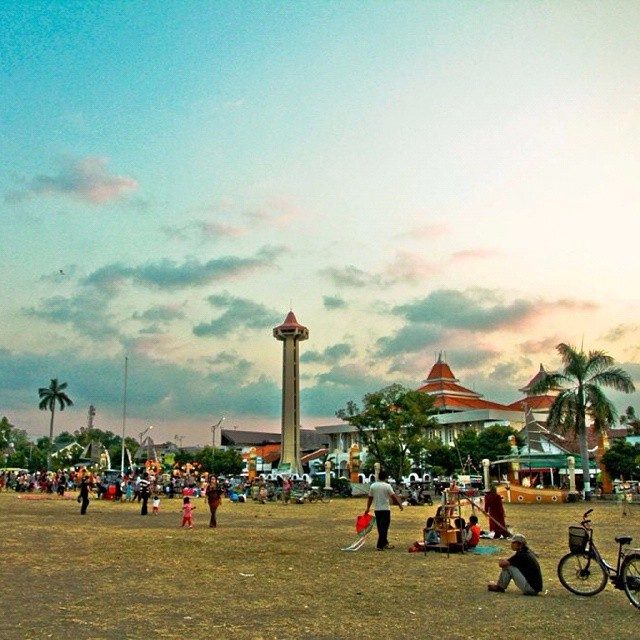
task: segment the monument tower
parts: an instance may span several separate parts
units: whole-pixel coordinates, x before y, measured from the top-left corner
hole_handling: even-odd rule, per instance
[[[293,311],[289,311],[284,323],[273,329],[273,337],[283,342],[282,410],[281,445],[281,452],[280,465],[290,464],[291,473],[302,474],[302,467],[300,459],[300,419],[299,396],[299,355],[298,342],[308,339],[309,333],[307,328],[298,323]]]

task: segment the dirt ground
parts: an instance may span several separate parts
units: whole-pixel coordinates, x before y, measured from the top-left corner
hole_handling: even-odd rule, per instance
[[[350,554],[339,550],[355,539],[354,520],[364,507],[364,499],[334,500],[328,504],[292,505],[223,502],[219,512],[219,529],[209,529],[206,502],[196,499],[196,529],[180,530],[180,500],[163,499],[160,516],[140,516],[138,505],[92,501],[86,516],[79,516],[79,505],[73,500],[28,500],[8,491],[0,494],[1,557],[0,640],[156,638],[290,640],[373,638],[379,640],[423,639],[522,640],[562,638],[635,639],[640,638],[640,611],[632,607],[623,593],[609,586],[596,597],[582,598],[570,594],[560,584],[555,573],[558,560],[567,550],[567,527],[578,519],[586,505],[506,505],[508,524],[529,537],[531,547],[539,556],[545,582],[545,594],[537,598],[524,597],[512,588],[504,595],[486,592],[486,583],[498,576],[497,560],[510,554],[508,541],[483,540],[480,544],[500,547],[497,555],[407,553],[408,546],[419,537],[426,517],[434,513],[436,507],[408,507],[401,513],[394,507],[390,538],[396,549],[377,553],[373,533],[363,550]],[[626,516],[618,504],[592,502],[597,542],[610,560],[615,559],[614,535],[631,534],[640,548],[640,507],[632,505]],[[482,515],[480,525],[489,527]]]

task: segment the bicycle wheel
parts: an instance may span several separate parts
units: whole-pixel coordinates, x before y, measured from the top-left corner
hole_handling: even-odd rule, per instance
[[[626,557],[621,568],[621,575],[625,593],[630,601],[636,608],[640,608],[640,553],[629,553]]]
[[[329,503],[331,499],[331,495],[329,491],[325,490],[321,492],[321,494],[320,498],[323,503]]]
[[[587,552],[579,554],[570,553],[566,555],[559,561],[557,569],[557,574],[562,585],[568,590],[576,595],[587,596],[593,596],[600,592],[605,588],[608,579],[608,575],[604,568],[597,562],[595,558],[591,557]]]

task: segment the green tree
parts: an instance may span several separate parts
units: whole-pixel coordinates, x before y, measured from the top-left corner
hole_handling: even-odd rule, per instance
[[[77,440],[72,434],[67,431],[63,431],[55,437],[53,441],[55,446],[62,447],[66,446]]]
[[[637,444],[633,445],[621,438],[614,441],[613,445],[602,455],[602,461],[607,471],[612,478],[624,478],[625,480],[636,479],[640,478],[640,445]]]
[[[236,475],[242,472],[243,464],[242,457],[239,451],[232,449],[224,449],[207,446],[197,452],[193,459],[202,465],[203,469],[216,475]]]
[[[631,430],[634,435],[640,435],[640,420],[637,415],[633,406],[628,406],[624,414],[620,415],[620,421],[621,425],[625,425]]]
[[[444,475],[448,476],[452,474],[458,464],[458,458],[455,450],[451,447],[442,443],[440,439],[436,438],[429,438],[424,446],[425,455],[424,458],[426,465],[430,466],[433,476],[437,476]]]
[[[336,412],[338,417],[356,427],[362,444],[367,447],[367,461],[379,462],[397,481],[409,471],[409,451],[427,445],[427,429],[435,425],[433,403],[433,398],[429,395],[394,384],[364,396],[362,410],[352,401],[348,402],[346,407]]]
[[[10,423],[7,418],[3,416],[0,422],[0,449],[4,449],[13,441],[11,437],[14,430],[14,426]]]
[[[49,435],[49,444],[53,443],[53,429],[56,403],[62,412],[68,406],[72,406],[73,402],[66,393],[67,383],[59,383],[57,378],[51,379],[49,387],[39,388],[38,393],[40,398],[39,407],[40,410],[49,410],[51,413]],[[50,455],[48,461],[48,467],[50,467]]]
[[[616,422],[617,414],[613,405],[604,394],[602,386],[627,393],[636,390],[628,373],[616,366],[613,358],[602,351],[591,351],[586,353],[562,342],[556,347],[563,361],[564,369],[562,373],[548,373],[532,388],[532,393],[538,394],[553,390],[560,390],[550,409],[547,425],[550,430],[563,433],[573,432],[579,440],[582,460],[584,489],[585,500],[589,500],[591,492],[588,451],[587,430],[587,416],[591,419],[594,428],[599,431],[610,427]]]

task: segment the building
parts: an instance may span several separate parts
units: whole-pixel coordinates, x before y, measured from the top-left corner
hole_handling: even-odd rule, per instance
[[[437,411],[435,418],[437,425],[429,432],[431,437],[440,439],[443,444],[453,446],[455,439],[463,432],[469,429],[473,429],[478,432],[493,425],[509,426],[518,431],[524,426],[524,411],[512,405],[506,405],[486,399],[481,394],[461,385],[441,353],[423,383],[417,390],[431,395],[434,399],[434,405]],[[348,460],[350,447],[354,444],[362,445],[355,427],[347,423],[315,427],[316,431],[329,440],[328,446],[330,455],[338,468],[340,475],[344,475]],[[523,390],[529,389],[533,383],[533,379]]]
[[[282,433],[247,431],[232,429],[222,429],[221,434],[221,446],[227,448],[233,448],[239,451],[246,461],[251,450],[255,448],[257,473],[268,473],[277,468],[280,462],[281,454]],[[327,450],[328,438],[314,429],[300,429],[299,436],[302,463],[307,463],[316,456]]]

